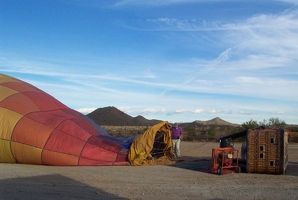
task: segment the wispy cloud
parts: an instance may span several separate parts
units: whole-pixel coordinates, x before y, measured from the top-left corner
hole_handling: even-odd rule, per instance
[[[255,76],[253,80],[256,88],[262,85],[255,81],[257,80],[262,80],[262,84],[269,85],[279,86],[280,89],[286,86],[296,87],[298,83],[294,80],[288,80],[288,77],[280,77],[281,73],[285,75],[289,73],[293,74],[297,74],[298,70],[294,67],[298,60],[296,56],[298,52],[298,39],[296,36],[298,33],[298,13],[296,10],[282,14],[273,16],[266,16],[262,15],[254,17],[241,24],[232,26],[240,28],[230,31],[225,31],[222,38],[219,38],[219,43],[230,45],[233,47],[231,48],[227,48],[214,60],[204,67],[199,64],[197,73],[192,75],[192,79],[201,78],[200,73],[208,74],[205,77],[205,82],[211,82],[212,77],[208,75],[210,71],[217,80],[224,80],[232,76],[238,76],[242,74],[250,74]],[[279,80],[275,78],[279,76]]]
[[[200,2],[204,2],[207,0],[153,0],[149,1],[145,0],[122,0],[115,3],[114,6],[140,6],[138,5],[147,6],[163,6],[168,5],[177,4],[184,3],[182,4],[189,3]],[[208,0],[211,1],[224,1],[222,0]]]
[[[166,6],[176,4],[198,3],[211,2],[230,2],[233,0],[154,0],[150,1],[144,0],[120,0],[113,3],[111,4],[116,7],[125,6],[138,6],[142,5],[143,6]],[[279,1],[295,5],[297,5],[298,3],[296,0],[276,0],[274,1]],[[89,0],[90,3],[88,4],[94,4],[94,0]]]
[[[166,17],[161,17],[163,18],[149,18],[145,20],[138,20],[133,22],[135,23],[126,23],[122,22],[121,26],[122,25],[130,29],[146,31],[168,31],[183,32],[214,31],[220,31],[236,29],[238,27],[234,27],[230,25],[228,26],[219,21],[211,21],[192,19],[182,19]]]
[[[259,14],[237,18],[218,19],[194,14],[174,13],[173,9],[186,4],[192,4],[196,6],[199,1],[193,0],[171,0],[159,1],[129,0],[102,2],[90,0],[83,3],[79,1],[58,1],[69,6],[87,6],[80,15],[74,12],[72,16],[82,16],[89,20],[90,24],[81,22],[87,30],[81,36],[74,31],[74,37],[81,40],[73,40],[69,47],[76,46],[76,50],[64,49],[62,44],[59,53],[51,51],[52,46],[45,52],[36,57],[30,56],[35,53],[26,54],[19,54],[20,50],[12,47],[11,51],[17,51],[12,55],[5,51],[0,51],[0,72],[12,74],[43,89],[71,107],[83,113],[87,113],[100,106],[115,106],[130,114],[170,118],[184,121],[183,117],[196,118],[196,116],[235,116],[239,115],[247,117],[273,115],[294,116],[296,111],[298,95],[295,91],[298,86],[298,36],[298,11],[295,7],[296,1],[284,0],[289,3],[289,9],[273,14],[278,5],[288,5],[279,3],[275,5],[272,12],[265,9],[264,14]],[[92,42],[85,44],[87,31]],[[95,19],[90,17],[98,16],[99,23],[91,23]],[[121,19],[122,25],[111,23]],[[139,16],[144,9],[153,9]],[[103,12],[97,10],[105,8],[110,9]],[[91,6],[92,12],[85,13]],[[164,9],[169,12],[161,12],[160,9]],[[226,1],[232,5],[234,1]],[[60,43],[67,41],[56,41]],[[255,13],[259,12],[259,7]]]
[[[295,0],[277,0],[279,1],[288,3],[296,5],[298,5],[298,2]]]
[[[294,56],[298,50],[298,38],[296,37],[298,30],[298,10],[293,10],[277,15],[261,15],[253,17],[248,20],[244,23],[239,24],[235,25],[225,25],[229,27],[233,26],[238,28],[226,34],[227,38],[230,43],[240,43],[239,50],[247,52],[262,52],[263,55],[272,55],[282,57],[284,56],[289,59],[296,59],[296,56]]]
[[[121,107],[123,106],[117,108],[126,113],[129,113],[139,115],[158,114],[161,113],[165,113],[166,111],[166,109],[164,108],[145,108],[129,107]]]
[[[37,61],[33,59],[29,61],[25,59],[0,57],[0,70],[3,72],[15,73],[24,74],[44,76],[51,77],[59,78],[62,80],[67,81],[71,83],[75,83],[79,85],[90,86],[94,85],[94,81],[96,82],[99,80],[105,81],[122,82],[144,85],[158,86],[167,87],[167,84],[163,84],[162,82],[158,82],[146,81],[146,79],[153,79],[158,77],[149,69],[143,72],[138,72],[132,73],[130,70],[126,73],[118,73],[116,72],[112,74],[111,73],[101,74],[91,74],[87,72],[82,73],[78,70],[74,69],[70,71],[69,68],[65,68],[63,64],[51,64],[52,61]]]

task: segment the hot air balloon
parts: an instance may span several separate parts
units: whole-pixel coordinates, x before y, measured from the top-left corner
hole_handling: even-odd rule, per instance
[[[47,93],[28,83],[0,73],[0,162],[5,163],[15,163],[76,166],[117,165],[130,165],[128,158],[129,147],[125,141],[108,135],[102,127],[96,124],[86,116],[66,106]]]
[[[68,107],[50,95],[30,84],[7,75],[0,74],[0,163],[13,163],[34,164],[62,166],[97,166],[128,165],[169,164],[168,160],[173,156],[172,145],[170,130],[171,125],[165,121],[159,123],[151,127],[141,135],[138,136],[116,137],[109,135],[101,126],[97,124],[90,118]]]

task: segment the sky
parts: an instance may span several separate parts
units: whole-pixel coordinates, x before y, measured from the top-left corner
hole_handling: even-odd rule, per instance
[[[196,120],[206,121],[218,117],[229,122],[241,124],[251,120],[260,122],[272,118],[278,118],[289,124],[298,124],[298,0],[150,0],[25,0],[0,0],[0,73],[15,77],[34,85],[57,99],[67,106],[84,114],[90,113],[98,108],[113,106],[133,117],[140,115],[148,119],[157,119],[172,122],[192,122]]]

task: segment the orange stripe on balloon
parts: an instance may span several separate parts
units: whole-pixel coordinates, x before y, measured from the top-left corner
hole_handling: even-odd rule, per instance
[[[18,124],[13,131],[12,140],[21,143],[26,144],[37,147],[42,148],[44,147],[46,142],[50,136],[54,129],[26,117],[25,117],[20,120]]]
[[[40,111],[40,109],[27,97],[21,93],[17,93],[8,97],[1,102],[0,103],[0,107],[3,107],[14,111],[20,114],[25,115],[32,112]]]
[[[79,165],[82,166],[109,166],[113,165],[113,162],[109,161],[101,160],[95,160],[84,158],[81,157],[79,161]]]
[[[66,120],[68,121],[64,121],[56,128],[59,130],[63,132],[66,132],[86,142],[92,135],[88,132],[90,130],[88,129],[86,130],[84,129],[72,120]]]
[[[78,157],[76,156],[71,155],[67,154],[64,154],[60,152],[56,152],[47,150],[43,150],[42,155],[42,160],[43,164],[47,165],[64,166],[77,166],[78,164]]]
[[[113,152],[107,150],[102,148],[99,146],[92,145],[87,143],[81,155],[82,158],[92,159],[93,160],[104,161],[113,163],[116,159],[117,157],[117,153]]]
[[[39,92],[26,92],[26,94],[36,105],[40,110],[45,111],[56,110],[65,108],[69,108],[54,98],[50,95],[41,91]]]
[[[32,85],[29,84],[21,81],[17,81],[13,82],[14,81],[8,80],[10,81],[2,84],[3,85],[19,92],[37,91],[41,91],[40,90]]]
[[[86,142],[66,133],[56,130],[51,134],[51,135],[46,144],[44,148],[44,149],[48,150],[57,151],[68,154],[79,156]]]

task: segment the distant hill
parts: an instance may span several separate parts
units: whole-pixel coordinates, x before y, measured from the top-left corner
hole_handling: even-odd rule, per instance
[[[151,126],[160,122],[162,121],[160,120],[149,120],[140,115],[136,117],[132,117],[114,107],[110,106],[110,107],[99,108],[92,112],[86,115],[90,118],[96,123],[100,125],[104,125],[123,126]]]
[[[99,108],[88,114],[86,115],[90,118],[96,123],[100,125],[124,126],[151,126],[156,124],[162,121],[163,120],[152,119],[154,120],[149,120],[140,115],[136,117],[133,117],[127,114],[112,106],[108,106],[110,107]],[[206,126],[210,125],[225,126],[239,126],[238,124],[234,124],[224,120],[218,117],[215,118],[207,121],[203,121],[197,120],[193,122],[187,123],[183,123],[179,124],[182,126],[191,125],[201,125]]]
[[[204,121],[197,120],[193,122],[193,123],[201,125],[211,125],[226,126],[239,126],[239,124],[230,123],[230,122],[220,119],[222,118],[217,117],[210,120]]]

